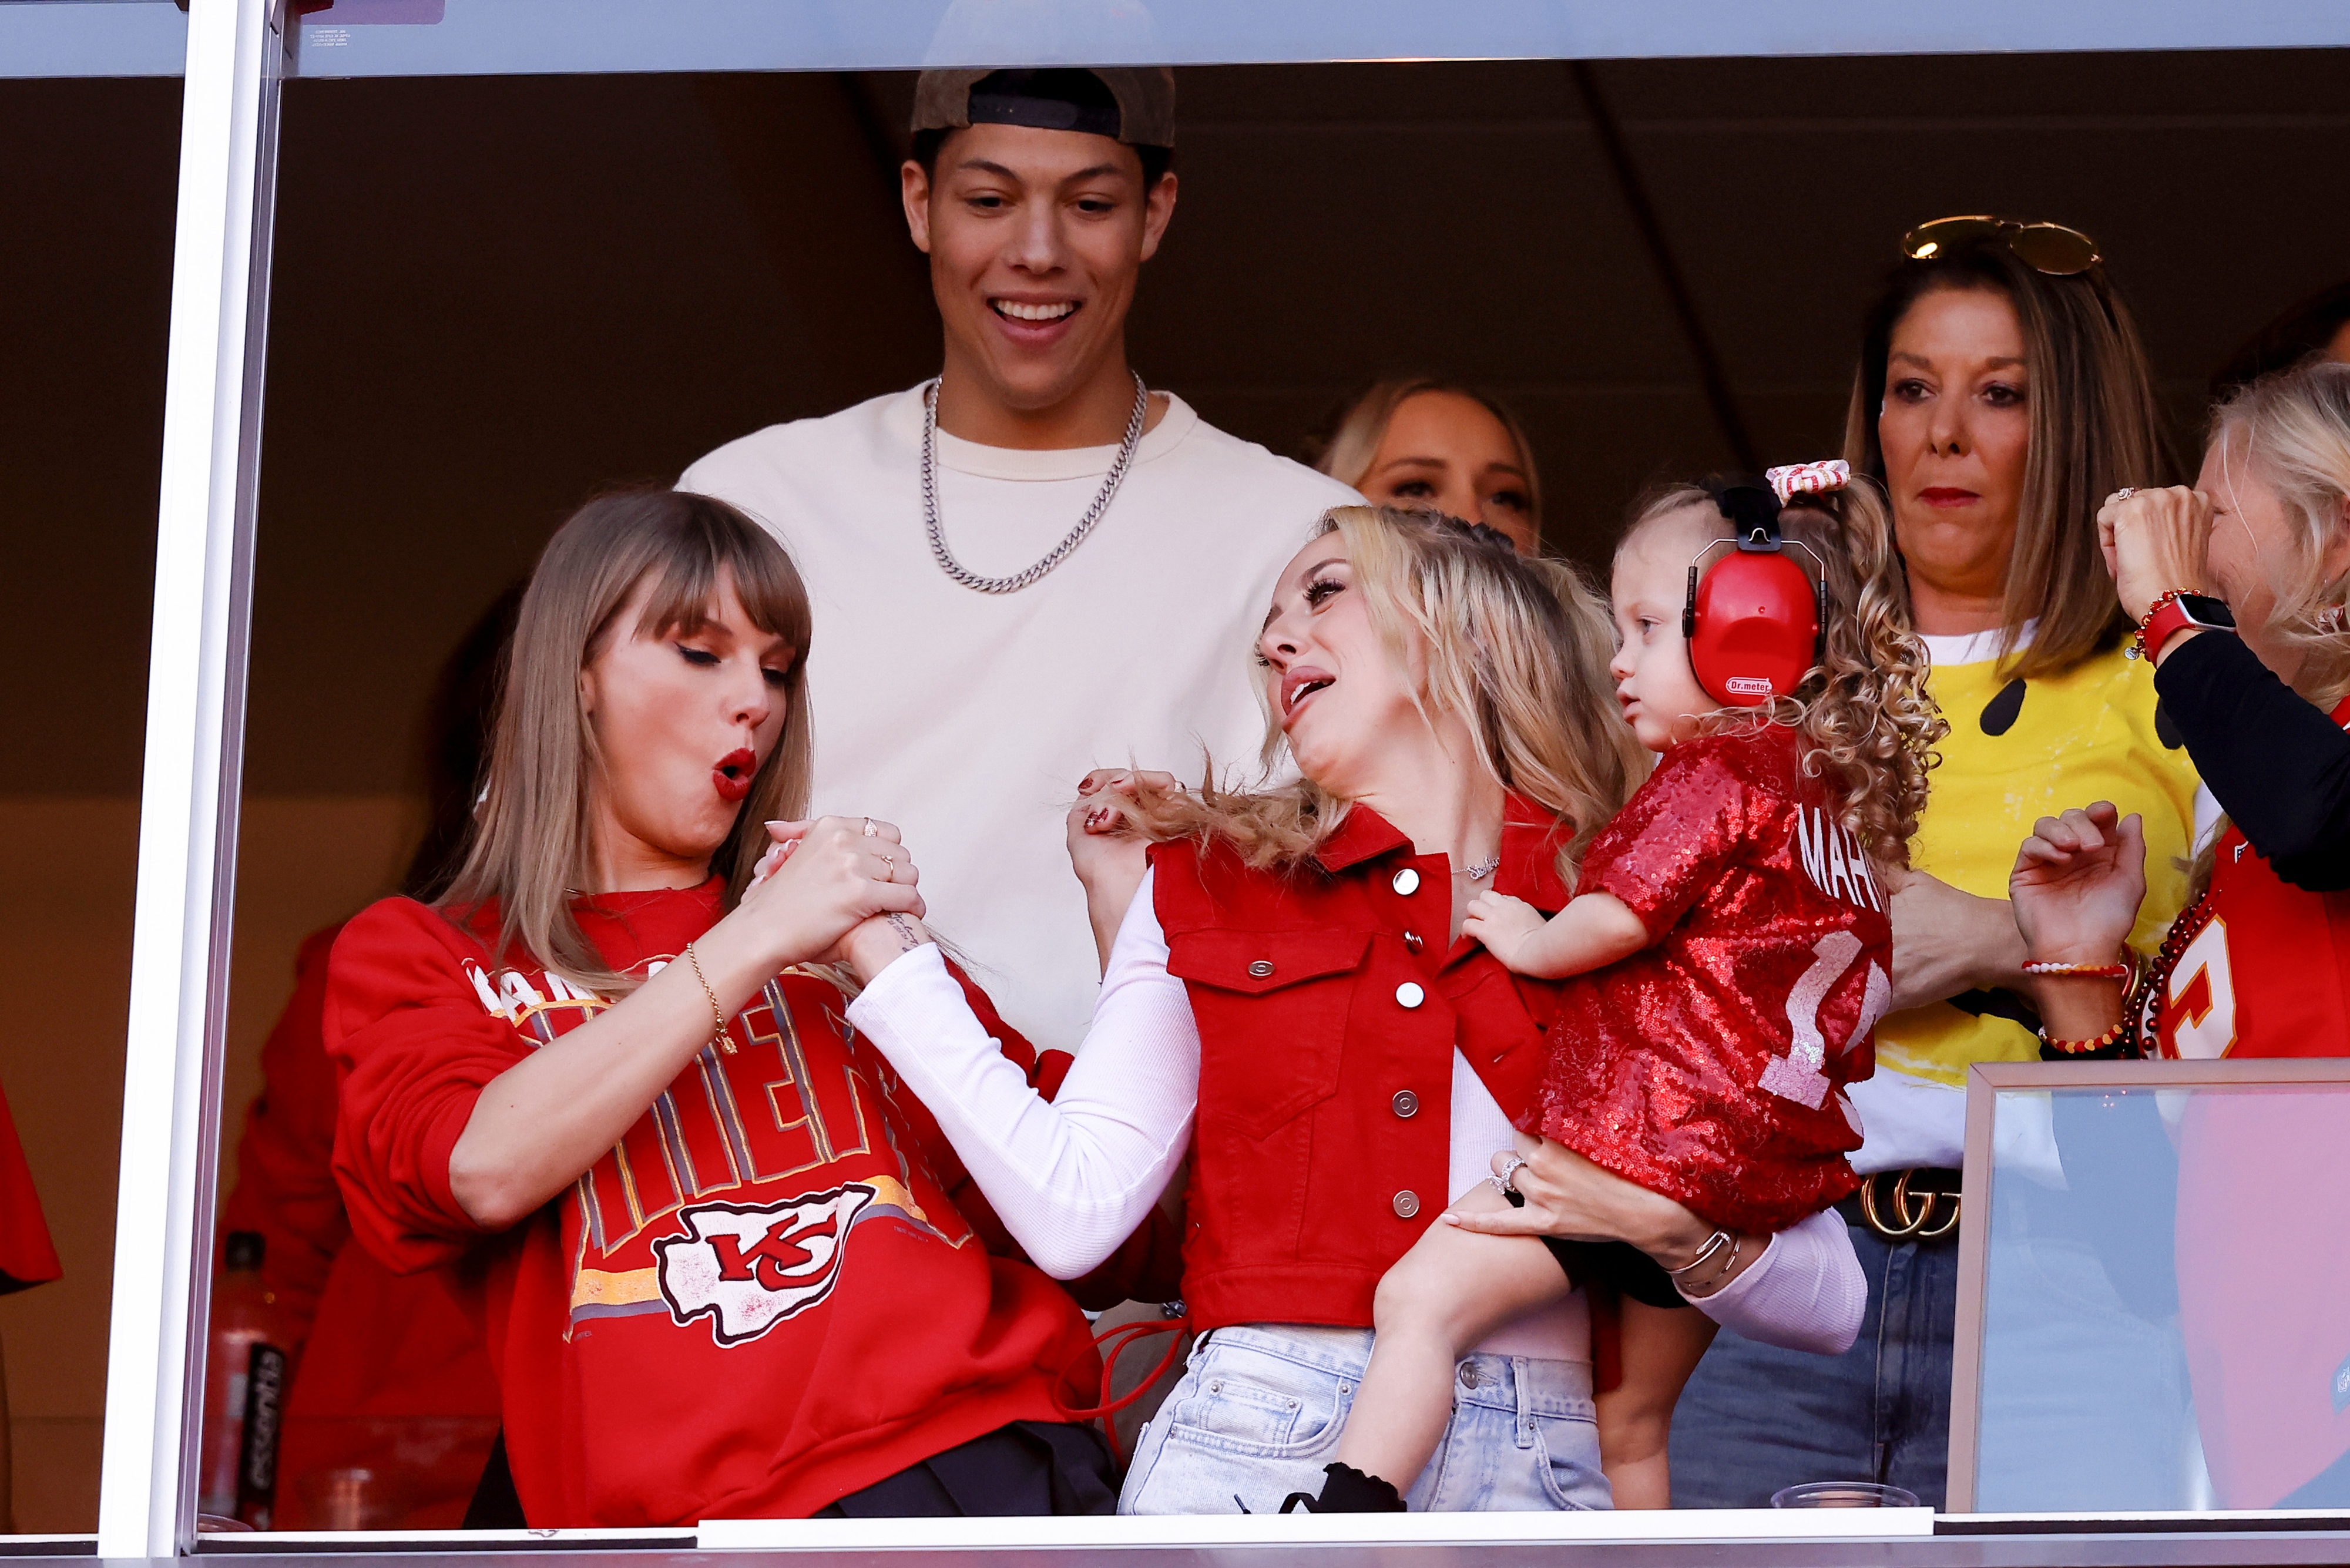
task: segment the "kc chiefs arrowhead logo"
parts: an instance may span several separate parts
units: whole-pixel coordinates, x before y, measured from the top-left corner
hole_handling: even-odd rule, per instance
[[[718,1202],[684,1209],[679,1215],[688,1232],[654,1241],[659,1289],[681,1327],[705,1314],[712,1317],[713,1336],[722,1346],[745,1343],[827,1299],[838,1280],[847,1234],[858,1213],[878,1196],[875,1187],[850,1182],[828,1192],[804,1195],[760,1207]]]

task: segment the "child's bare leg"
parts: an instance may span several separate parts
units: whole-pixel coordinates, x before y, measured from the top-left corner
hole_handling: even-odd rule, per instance
[[[1621,1304],[1623,1383],[1595,1398],[1602,1466],[1618,1509],[1662,1509],[1671,1507],[1668,1440],[1673,1411],[1680,1392],[1712,1339],[1717,1325],[1698,1310],[1653,1307],[1627,1297]]]
[[[1540,1304],[1564,1296],[1572,1287],[1550,1252],[1535,1238],[1482,1236],[1438,1222],[1381,1279],[1375,1300],[1376,1335],[1371,1360],[1339,1443],[1336,1459],[1406,1491],[1429,1462],[1450,1418],[1454,1367],[1459,1359],[1500,1325]],[[1482,1182],[1452,1207],[1462,1209],[1500,1208],[1505,1200]]]

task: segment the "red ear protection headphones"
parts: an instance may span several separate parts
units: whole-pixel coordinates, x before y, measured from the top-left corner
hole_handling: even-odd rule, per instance
[[[1779,525],[1780,498],[1769,483],[1742,479],[1707,484],[1721,514],[1732,526],[1732,536],[1712,541],[1690,562],[1682,625],[1692,670],[1703,691],[1726,707],[1751,706],[1792,694],[1822,657],[1826,607],[1820,557],[1800,541],[1783,541]],[[1784,552],[1799,549],[1813,558],[1813,577]],[[1708,565],[1705,558],[1726,545],[1736,549]]]

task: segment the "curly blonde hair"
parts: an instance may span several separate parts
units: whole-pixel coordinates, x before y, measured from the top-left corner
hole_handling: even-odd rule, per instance
[[[1571,887],[1586,845],[1645,778],[1651,761],[1619,717],[1606,670],[1613,635],[1600,598],[1565,562],[1518,556],[1501,533],[1419,510],[1353,505],[1325,513],[1315,536],[1337,534],[1388,657],[1405,670],[1423,649],[1425,678],[1416,696],[1424,715],[1458,714],[1467,722],[1479,765],[1494,782],[1552,813],[1561,828],[1555,866]],[[1129,815],[1137,831],[1153,841],[1222,840],[1259,869],[1307,863],[1344,818],[1347,803],[1307,779],[1255,792],[1218,787],[1211,761],[1201,786],[1145,798]],[[1269,772],[1284,748],[1280,722],[1261,687],[1268,722],[1262,759]]]
[[[1857,478],[1841,491],[1800,496],[1779,514],[1782,536],[1813,552],[1828,605],[1821,658],[1791,696],[1775,699],[1766,709],[1724,709],[1701,716],[1705,729],[1715,732],[1761,724],[1786,725],[1800,733],[1805,774],[1833,778],[1839,823],[1856,836],[1877,872],[1908,868],[1910,841],[1927,800],[1929,771],[1941,760],[1933,749],[1950,729],[1925,689],[1928,655],[1910,628],[1895,556],[1889,509],[1876,483]],[[1720,516],[1712,495],[1699,486],[1677,483],[1653,493],[1637,505],[1618,551],[1647,527],[1672,514],[1699,508],[1709,520]],[[1814,562],[1798,550],[1789,555],[1812,576]]]

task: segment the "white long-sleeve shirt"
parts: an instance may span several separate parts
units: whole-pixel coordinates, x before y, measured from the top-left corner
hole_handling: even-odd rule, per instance
[[[1197,1104],[1201,1043],[1184,984],[1167,971],[1169,948],[1154,911],[1152,874],[1146,875],[1115,940],[1085,1044],[1054,1101],[1041,1099],[976,1021],[935,947],[926,946],[889,965],[849,1007],[850,1018],[931,1111],[1003,1222],[1037,1266],[1057,1278],[1075,1278],[1099,1265],[1144,1219],[1185,1154]],[[1774,1237],[1764,1254],[1723,1289],[1693,1303],[1717,1322],[1748,1337],[1798,1350],[1839,1354],[1856,1338],[1866,1300],[1866,1283],[1842,1219],[1828,1210]],[[1450,1165],[1456,1195],[1483,1178],[1492,1151],[1510,1147],[1511,1124],[1456,1050]],[[1581,1293],[1501,1330],[1482,1347],[1494,1352],[1587,1361],[1590,1337]]]

